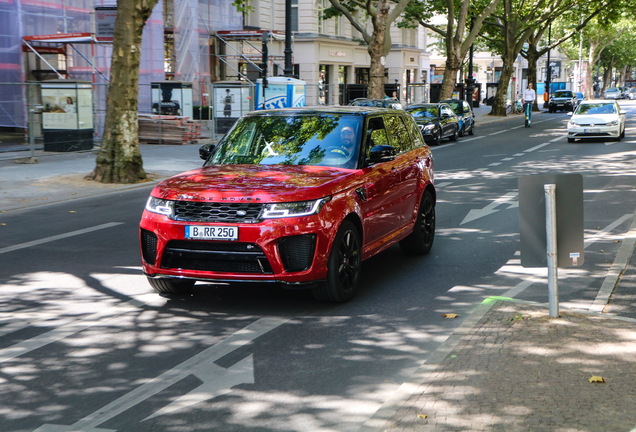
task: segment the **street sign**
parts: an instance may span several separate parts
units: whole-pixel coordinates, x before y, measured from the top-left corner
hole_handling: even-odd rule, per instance
[[[581,266],[584,262],[583,203],[583,177],[579,174],[550,174],[519,177],[518,181],[521,266],[526,267],[547,267],[546,210],[544,184],[556,184],[556,202],[557,266],[562,268]]]

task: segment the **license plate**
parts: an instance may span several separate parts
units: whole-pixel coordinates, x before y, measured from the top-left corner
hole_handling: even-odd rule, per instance
[[[584,133],[600,133],[601,130],[598,128],[595,128],[591,129],[584,129]]]
[[[216,226],[185,226],[185,238],[188,239],[215,240],[238,240],[238,227]]]
[[[556,106],[562,106],[565,104],[562,103],[560,103]]]

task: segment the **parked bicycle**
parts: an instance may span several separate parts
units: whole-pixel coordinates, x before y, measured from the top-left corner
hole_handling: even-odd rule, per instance
[[[523,105],[521,101],[522,100],[516,100],[514,104],[511,104],[509,101],[506,107],[506,115],[517,114],[522,114],[524,111]]]

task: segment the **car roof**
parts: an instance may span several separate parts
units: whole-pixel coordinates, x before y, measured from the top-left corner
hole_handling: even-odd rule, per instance
[[[250,116],[269,115],[287,115],[294,114],[298,115],[319,114],[335,114],[342,115],[347,114],[362,115],[382,113],[393,114],[401,112],[401,110],[396,110],[391,108],[360,106],[340,106],[318,107],[312,106],[310,107],[299,107],[252,111],[246,115]]]
[[[436,108],[437,107],[441,104],[446,104],[445,102],[441,102],[439,103],[435,103],[417,104],[409,105],[405,108],[406,110],[410,109],[421,108],[428,108],[432,107]]]

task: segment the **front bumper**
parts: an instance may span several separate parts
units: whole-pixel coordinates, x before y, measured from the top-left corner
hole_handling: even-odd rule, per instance
[[[588,126],[568,126],[567,133],[568,131],[568,138],[581,138],[592,139],[596,138],[600,139],[607,138],[619,138],[621,125],[620,124],[616,126],[596,126],[592,127]]]
[[[558,101],[553,101],[549,103],[549,108],[553,110],[555,109],[558,110],[566,110],[570,111],[574,108],[571,100],[563,101],[556,100]]]
[[[224,282],[275,282],[293,286],[317,282],[326,278],[328,258],[333,232],[338,226],[324,220],[317,215],[295,218],[271,219],[258,223],[230,224],[239,228],[238,241],[226,241],[185,239],[185,225],[225,226],[229,224],[188,222],[172,220],[164,216],[144,211],[140,226],[140,243],[143,271],[148,277],[155,278],[167,277]]]

